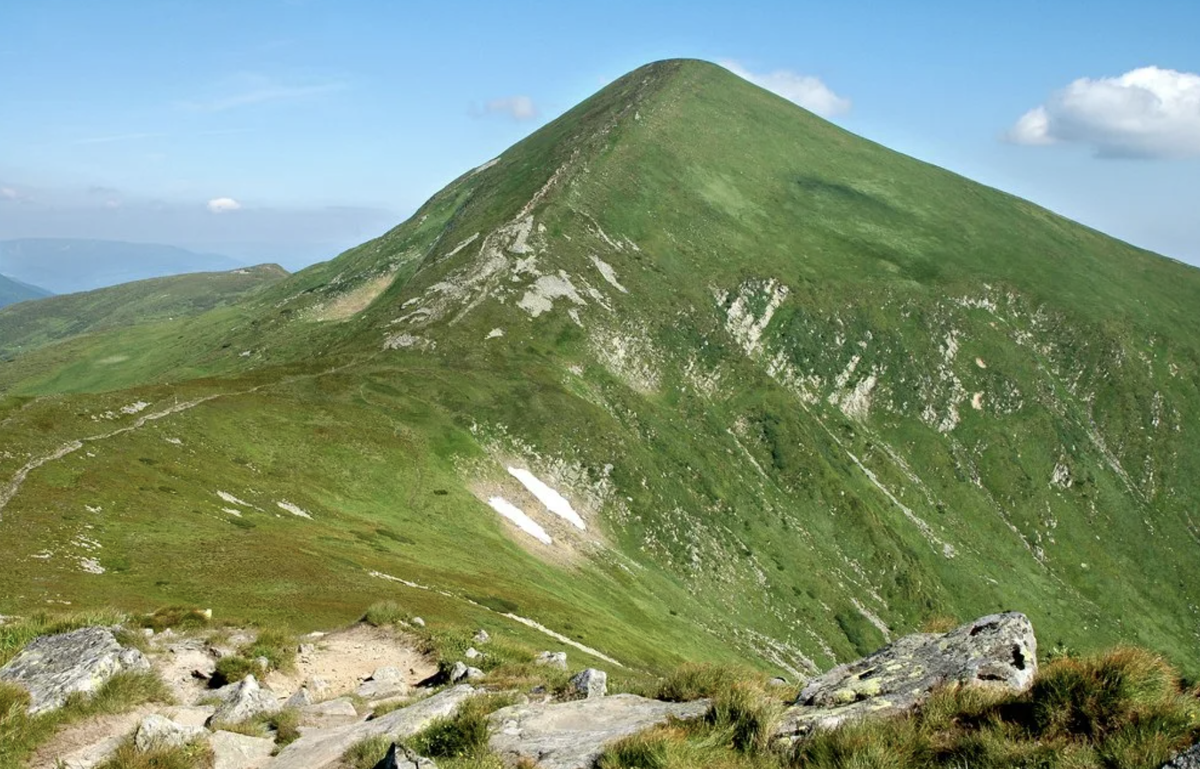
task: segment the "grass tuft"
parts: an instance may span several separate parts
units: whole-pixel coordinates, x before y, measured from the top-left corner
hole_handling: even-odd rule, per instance
[[[139,751],[130,739],[120,745],[114,755],[108,760],[99,765],[96,769],[209,769],[213,764],[213,756],[210,746],[198,741],[177,747],[161,747],[146,751]]]

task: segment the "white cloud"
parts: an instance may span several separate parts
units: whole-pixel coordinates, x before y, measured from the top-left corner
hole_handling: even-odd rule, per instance
[[[537,110],[533,101],[529,96],[518,95],[490,100],[484,106],[484,112],[490,114],[506,114],[516,120],[528,120],[537,116]]]
[[[18,192],[15,188],[9,187],[0,187],[0,199],[15,201],[20,200],[22,196]]]
[[[735,61],[725,60],[719,63],[733,73],[744,79],[799,105],[823,117],[831,117],[849,112],[852,101],[835,93],[818,77],[800,74],[787,70],[777,70],[767,73],[755,73],[748,70]]]
[[[242,206],[237,200],[227,197],[220,197],[208,201],[207,207],[210,212],[217,214],[239,210]]]
[[[1024,145],[1079,144],[1093,148],[1099,157],[1168,158],[1200,156],[1200,75],[1150,66],[1133,70],[1115,78],[1080,78],[1056,93],[1044,104],[1026,112],[1006,134],[1008,141]]]

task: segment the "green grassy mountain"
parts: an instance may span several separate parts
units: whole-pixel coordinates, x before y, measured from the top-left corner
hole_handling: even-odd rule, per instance
[[[2,275],[0,275],[0,308],[15,303],[51,296],[50,292],[45,290]]]
[[[0,536],[9,550],[0,614],[67,601],[142,609],[175,602],[313,627],[350,618],[376,599],[394,599],[435,624],[493,626],[538,637],[538,625],[630,667],[658,667],[689,659],[741,659],[767,669],[805,674],[863,654],[935,617],[1015,609],[1029,613],[1043,640],[1089,650],[1125,640],[1155,648],[1200,673],[1200,527],[1196,505],[1200,271],[1111,239],[1023,201],[861,139],[715,66],[667,60],[630,73],[485,165],[460,176],[390,233],[208,314],[98,332],[21,354],[0,369]]]

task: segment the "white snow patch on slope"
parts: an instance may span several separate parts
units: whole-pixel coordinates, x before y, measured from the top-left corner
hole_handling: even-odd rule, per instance
[[[495,496],[488,500],[489,505],[499,514],[512,522],[524,531],[545,544],[552,544],[552,539],[540,525],[534,521],[520,508],[501,497]]]
[[[586,530],[586,526],[583,520],[565,497],[527,470],[508,466],[507,471],[514,477],[549,510],[556,515],[566,520],[580,530]]]
[[[219,498],[228,503],[239,505],[245,507],[251,507],[253,506],[235,496],[224,491],[217,491],[216,493]]]
[[[604,279],[612,286],[623,293],[628,293],[627,289],[618,281],[614,268],[610,265],[595,255],[591,255],[591,260]]]
[[[308,512],[297,506],[285,500],[286,501],[279,501],[276,503],[279,508],[296,516],[311,520],[312,516]]]

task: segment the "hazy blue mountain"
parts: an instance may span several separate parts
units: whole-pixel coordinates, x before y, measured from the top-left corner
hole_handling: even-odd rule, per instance
[[[51,295],[51,292],[36,286],[30,285],[0,274],[0,307],[33,299],[43,298]]]
[[[169,245],[81,239],[20,239],[0,242],[0,272],[23,282],[43,287],[55,293],[74,293],[139,280],[187,273],[224,271],[245,266],[242,261],[222,255],[197,253]]]

